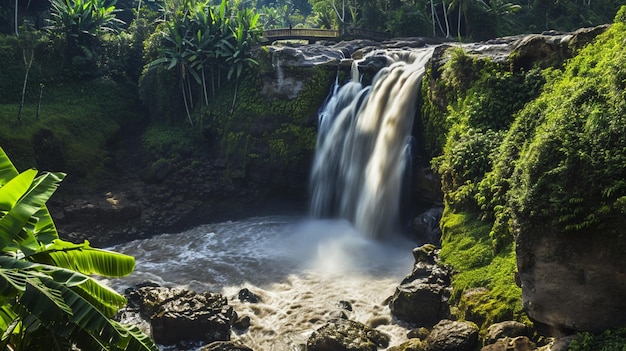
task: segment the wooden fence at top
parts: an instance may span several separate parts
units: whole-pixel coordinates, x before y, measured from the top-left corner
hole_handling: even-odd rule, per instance
[[[282,28],[280,29],[271,29],[263,31],[263,36],[267,41],[271,42],[279,40],[307,40],[311,43],[317,40],[330,39],[338,39],[343,37],[350,38],[362,38],[380,40],[390,39],[393,35],[388,32],[379,32],[357,28],[347,28],[345,35],[341,35],[340,30],[330,29],[300,28]]]

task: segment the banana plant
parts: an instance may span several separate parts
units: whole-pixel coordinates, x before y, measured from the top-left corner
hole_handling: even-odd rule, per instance
[[[84,350],[123,350],[158,351],[153,341],[136,327],[123,325],[111,319],[126,302],[124,297],[99,282],[94,276],[113,277],[124,277],[134,270],[135,261],[133,257],[110,251],[92,248],[88,242],[75,244],[60,239],[55,225],[45,204],[55,191],[66,174],[45,172],[40,174],[33,169],[18,173],[2,148],[0,148],[0,350],[31,350],[69,350],[75,345]]]

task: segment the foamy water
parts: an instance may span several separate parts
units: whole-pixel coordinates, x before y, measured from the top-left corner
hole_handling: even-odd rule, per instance
[[[413,262],[411,251],[413,244],[397,237],[383,242],[366,239],[345,220],[316,220],[288,217],[259,217],[245,220],[200,226],[182,233],[161,235],[116,246],[113,250],[134,256],[137,262],[135,271],[130,277],[110,283],[119,290],[137,283],[151,281],[166,286],[184,286],[197,291],[211,291],[223,293],[240,316],[248,316],[252,319],[250,329],[232,334],[232,339],[240,341],[257,351],[284,350],[299,350],[312,332],[323,325],[340,311],[340,302],[347,301],[352,307],[352,311],[343,310],[351,320],[362,322],[389,334],[392,338],[391,347],[405,340],[406,329],[394,321],[385,302],[405,275],[409,274]],[[237,297],[243,287],[262,297],[259,303],[241,302]]]

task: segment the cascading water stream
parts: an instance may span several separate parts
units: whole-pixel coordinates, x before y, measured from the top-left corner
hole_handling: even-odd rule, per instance
[[[346,313],[349,319],[363,323],[390,335],[392,347],[406,340],[407,328],[393,321],[386,301],[402,278],[410,271],[413,261],[410,250],[414,243],[398,237],[378,241],[373,238],[391,231],[397,221],[404,172],[420,80],[432,50],[424,49],[419,51],[387,53],[389,65],[377,74],[371,87],[363,87],[358,76],[341,87],[336,84],[319,116],[318,149],[312,172],[312,212],[319,217],[339,217],[343,219],[310,219],[287,217],[263,217],[201,226],[182,233],[160,235],[119,245],[112,250],[135,256],[136,271],[129,278],[109,282],[119,291],[133,284],[150,281],[166,286],[184,286],[197,291],[209,290],[223,293],[240,316],[250,316],[251,324],[247,330],[234,333],[230,336],[255,350],[263,351],[304,349],[309,335],[339,313]],[[245,288],[261,297],[261,302],[253,303],[238,300],[238,290]],[[340,302],[350,303],[351,311],[340,310]]]
[[[422,77],[425,71],[425,65],[432,55],[432,49],[427,48],[417,51],[385,52],[389,65],[378,72],[374,79],[371,87],[362,87],[353,65],[352,80],[336,91],[319,113],[319,128],[316,154],[311,175],[311,213],[317,217],[337,217],[349,220],[359,232],[370,238],[379,238],[395,231],[399,223],[399,211],[404,173],[407,168],[407,144],[410,140],[413,121],[416,111],[416,101]]]

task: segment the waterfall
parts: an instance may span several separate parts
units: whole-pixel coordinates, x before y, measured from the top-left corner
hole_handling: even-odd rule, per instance
[[[317,148],[311,175],[311,214],[317,217],[337,217],[349,220],[359,232],[370,238],[380,238],[396,230],[399,223],[400,202],[403,189],[403,181],[409,155],[412,126],[417,107],[417,99],[426,64],[433,52],[430,47],[422,50],[386,52],[388,65],[380,70],[373,79],[371,86],[363,86],[353,64],[352,80],[340,88],[336,88],[319,112]]]

